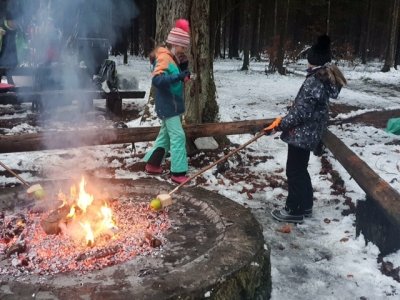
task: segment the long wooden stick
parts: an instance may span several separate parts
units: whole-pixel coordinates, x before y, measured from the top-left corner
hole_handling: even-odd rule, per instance
[[[17,174],[4,164],[0,161],[0,165],[14,176],[24,184],[22,185],[24,185],[29,188],[31,186]]]
[[[247,142],[243,144],[223,157],[219,159],[213,163],[205,167],[190,177],[184,182],[180,184],[167,194],[171,195],[176,192],[183,186],[206,171],[223,161],[227,159],[236,153],[266,134],[266,132],[262,131],[255,136]]]

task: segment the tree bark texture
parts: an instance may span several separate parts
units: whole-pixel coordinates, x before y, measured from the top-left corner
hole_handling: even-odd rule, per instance
[[[186,107],[185,120],[186,124],[198,124],[206,122],[216,122],[219,110],[216,100],[216,90],[213,73],[213,56],[210,47],[209,15],[210,11],[210,0],[193,0],[190,9],[191,37],[191,59],[189,64],[191,71],[196,74],[196,78],[188,83],[189,87],[186,91],[185,96]]]
[[[250,1],[246,1],[242,3],[243,15],[244,15],[243,30],[243,62],[241,70],[246,72],[249,68],[250,60],[250,51],[251,45],[250,47],[251,39],[251,28],[250,24],[251,20],[251,13],[252,9],[250,6]]]
[[[392,66],[393,68],[394,66],[395,52],[396,48],[395,48],[398,29],[398,20],[399,8],[400,0],[393,0],[393,4],[391,16],[390,21],[390,35],[388,41],[387,47],[387,52],[384,65],[382,69],[382,72],[388,72]]]
[[[193,0],[183,0],[179,1],[171,0],[157,0],[156,19],[156,28],[155,39],[156,45],[160,45],[164,43],[166,39],[169,32],[174,25],[176,20],[182,18],[188,19],[189,13],[189,9],[190,5]],[[193,24],[190,24],[191,29]]]
[[[281,12],[280,32],[279,45],[277,57],[276,67],[280,75],[286,75],[286,69],[283,64],[284,62],[285,52],[285,48],[287,32],[289,17],[290,0],[285,0],[282,5]]]
[[[230,15],[229,39],[229,43],[228,48],[229,53],[228,57],[231,59],[233,58],[237,58],[239,55],[239,51],[240,29],[240,0],[231,0],[232,12]]]

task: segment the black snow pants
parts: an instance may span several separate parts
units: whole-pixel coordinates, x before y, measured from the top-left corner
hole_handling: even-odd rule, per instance
[[[313,190],[310,176],[307,169],[310,156],[310,151],[289,144],[288,148],[288,152],[286,168],[286,172],[288,184],[288,196],[286,202],[286,208],[292,213],[299,214],[303,214],[305,209],[311,209],[313,205]]]

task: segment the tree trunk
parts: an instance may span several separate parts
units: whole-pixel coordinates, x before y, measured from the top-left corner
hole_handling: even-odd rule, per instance
[[[177,19],[182,18],[188,19],[189,11],[189,6],[193,0],[183,0],[179,1],[169,0],[157,0],[156,21],[156,30],[155,39],[156,45],[164,44],[168,34]]]
[[[255,57],[258,62],[260,59],[260,41],[261,37],[260,36],[261,20],[261,16],[262,2],[258,3],[256,4],[258,5],[254,5],[253,18],[249,21],[253,21],[253,29],[251,47],[251,57]]]
[[[397,70],[397,67],[400,63],[400,29],[399,31],[400,25],[400,20],[398,20],[399,23],[397,25],[397,40],[395,54],[394,68]]]
[[[331,0],[327,0],[327,11],[326,28],[326,34],[329,35],[330,33],[330,26],[331,10]]]
[[[268,20],[270,19],[268,13],[270,9],[269,5],[268,7],[269,1],[263,1],[261,2],[260,15],[260,21],[259,38],[260,40],[259,45],[259,49],[262,54],[265,51],[270,39],[270,32],[271,32],[269,24],[272,23]]]
[[[227,8],[227,1],[229,0],[223,0],[222,13],[221,21],[223,22],[222,27],[221,33],[222,45],[222,49],[221,58],[225,59],[226,57],[226,52],[227,34],[227,20],[228,20],[226,12]]]
[[[139,18],[135,18],[135,19],[132,23],[132,27],[131,25],[132,31],[132,42],[131,51],[131,55],[135,55],[138,56],[139,54],[140,43],[140,39],[139,32],[140,32],[139,27],[140,21],[139,23]]]
[[[213,74],[213,60],[212,51],[210,51],[210,33],[208,23],[210,8],[210,0],[193,0],[190,10],[191,36],[192,47],[191,48],[192,60],[190,61],[191,69],[197,76],[196,79],[189,82],[189,88],[185,95],[187,109],[185,116],[185,121],[189,124],[198,124],[206,122],[213,122],[217,120],[219,109],[216,100],[216,89]]]
[[[250,24],[251,20],[251,14],[252,8],[248,6],[250,6],[250,1],[243,1],[242,4],[244,15],[244,22],[243,27],[244,25],[243,34],[243,62],[241,70],[246,72],[249,68],[250,60],[250,54],[251,32],[251,28]]]
[[[213,74],[213,58],[210,49],[210,33],[209,28],[210,0],[187,0],[183,1],[165,0],[158,0],[157,11],[157,20],[156,43],[160,44],[164,42],[176,19],[181,18],[187,18],[190,24],[191,42],[189,62],[190,71],[197,75],[196,79],[192,80],[186,84],[185,100],[186,104],[185,122],[191,124],[197,124],[205,122],[212,122],[216,120],[218,113],[218,107],[215,95],[216,91]]]
[[[286,75],[286,68],[283,66],[285,53],[285,47],[286,41],[287,31],[289,16],[290,0],[287,0],[285,4],[286,4],[284,8],[282,8],[282,11],[283,15],[281,24],[280,35],[277,59],[276,67],[280,75]]]
[[[214,58],[218,58],[220,55],[221,47],[221,6],[221,0],[210,1],[211,8],[210,6],[210,49],[212,52]]]
[[[142,35],[143,35],[142,42],[144,55],[149,55],[154,48],[155,47],[156,21],[157,1],[155,0],[146,0],[146,3],[142,6],[144,6],[143,11],[144,18],[145,20],[143,21],[144,25],[141,25],[145,27],[144,28]]]
[[[274,38],[277,34],[278,20],[278,0],[275,0],[274,11],[274,15],[273,32],[273,33]]]
[[[366,13],[364,17],[364,20],[361,35],[360,49],[360,53],[362,64],[366,64],[368,52],[370,35],[372,22],[372,17],[373,11],[372,0],[368,0],[367,6],[366,9]]]
[[[229,50],[229,54],[228,56],[230,59],[239,57],[239,53],[240,21],[240,0],[232,0],[233,10],[230,19],[229,41],[228,50]]]
[[[381,71],[384,72],[388,72],[392,66],[394,68],[395,49],[398,27],[398,16],[400,0],[393,0],[392,12],[390,20],[390,34],[387,47],[387,51],[384,65]]]

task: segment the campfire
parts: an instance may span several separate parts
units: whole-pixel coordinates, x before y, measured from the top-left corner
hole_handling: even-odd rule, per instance
[[[171,226],[166,211],[154,212],[148,207],[148,199],[135,199],[136,195],[123,195],[115,199],[110,199],[106,192],[102,193],[96,192],[96,196],[87,190],[87,183],[83,176],[80,182],[72,185],[67,193],[62,190],[49,192],[46,198],[50,199],[57,203],[52,209],[48,209],[38,212],[35,207],[11,214],[0,213],[0,252],[3,253],[0,262],[0,274],[8,274],[16,276],[24,274],[54,274],[62,272],[77,271],[83,272],[102,268],[129,260],[138,255],[148,255],[160,248],[165,241],[162,234]]]
[[[78,243],[84,240],[84,244],[88,246],[93,246],[96,240],[102,237],[113,238],[115,233],[118,229],[114,221],[112,210],[106,200],[94,199],[94,196],[90,194],[85,190],[86,184],[84,177],[80,180],[78,192],[74,184],[70,189],[70,195],[68,196],[61,191],[58,194],[58,198],[62,203],[59,208],[51,213],[54,216],[43,219],[41,223],[44,230],[47,234],[56,234],[61,231],[63,235],[69,236]]]

